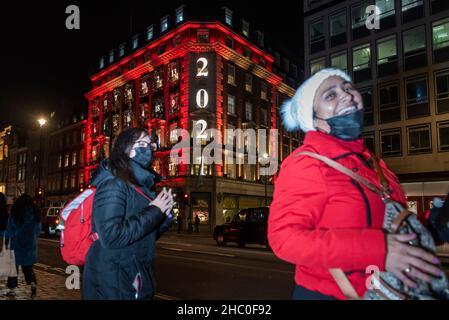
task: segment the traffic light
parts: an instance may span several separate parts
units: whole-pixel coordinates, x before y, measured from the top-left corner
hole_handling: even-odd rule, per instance
[[[184,193],[183,199],[184,205],[190,205],[190,195],[186,193]]]
[[[36,189],[36,197],[42,198],[44,193],[44,190],[42,186],[38,186]]]
[[[82,193],[85,189],[84,183],[81,183],[79,186],[79,192]]]

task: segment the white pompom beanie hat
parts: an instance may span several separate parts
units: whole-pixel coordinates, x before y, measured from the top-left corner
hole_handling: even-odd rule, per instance
[[[284,102],[281,108],[281,113],[284,127],[289,131],[296,131],[300,129],[304,132],[312,131],[316,131],[316,130],[313,124],[313,103],[316,91],[323,82],[328,78],[332,76],[338,76],[345,80],[345,81],[352,82],[351,78],[348,74],[341,70],[333,68],[326,68],[319,71],[305,81],[298,89],[292,99],[290,99]]]

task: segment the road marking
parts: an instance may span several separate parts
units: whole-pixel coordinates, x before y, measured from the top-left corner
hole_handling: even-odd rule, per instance
[[[175,245],[184,246],[191,247],[194,245],[187,243],[177,243],[169,242],[161,241],[157,241],[157,244],[171,245]]]
[[[160,293],[155,293],[155,297],[160,299],[161,300],[177,300],[177,298],[172,296],[167,295]]]
[[[180,256],[168,255],[159,253],[157,256],[162,257],[160,256],[165,257],[177,259],[182,259],[190,261],[201,262],[203,262],[228,266],[246,269],[249,269],[254,270],[254,269],[262,271],[271,272],[290,274],[292,275],[295,273],[292,271],[288,271],[280,270],[265,268],[256,267],[241,265],[233,263],[229,263],[210,260],[206,260],[194,258],[184,257]]]
[[[221,253],[211,252],[204,251],[190,250],[168,247],[161,247],[159,248],[163,249],[180,252],[186,252],[202,254],[209,255],[218,256],[235,258],[237,256],[235,255]]]

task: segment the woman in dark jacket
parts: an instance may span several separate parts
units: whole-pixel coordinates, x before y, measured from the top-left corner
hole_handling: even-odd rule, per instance
[[[83,293],[84,299],[111,299],[116,300],[127,299],[153,299],[155,291],[155,279],[152,266],[154,258],[156,241],[162,233],[168,229],[172,221],[171,209],[175,203],[171,191],[164,190],[157,196],[150,190],[154,182],[154,177],[149,171],[152,155],[148,133],[143,129],[132,128],[123,132],[118,136],[113,148],[110,159],[103,161],[92,182],[96,189],[92,214],[92,230],[98,234],[98,240],[93,243],[87,255],[84,271],[83,284]]]
[[[6,237],[10,239],[10,248],[14,250],[17,269],[20,265],[24,275],[26,283],[31,286],[31,298],[34,298],[36,294],[36,277],[33,270],[33,266],[37,261],[37,244],[40,231],[40,213],[38,209],[34,204],[32,199],[29,195],[23,194],[16,200],[11,209],[11,215],[8,220],[6,231]],[[17,277],[9,277],[7,284],[9,291],[6,295],[15,296],[15,289],[18,285],[18,281]]]

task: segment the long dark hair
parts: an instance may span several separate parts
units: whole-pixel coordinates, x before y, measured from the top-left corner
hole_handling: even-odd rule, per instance
[[[6,228],[7,218],[8,220],[7,203],[6,196],[2,193],[0,191],[0,230],[5,230]]]
[[[129,155],[128,155],[132,147],[142,134],[149,135],[147,130],[143,128],[130,128],[120,133],[116,139],[112,149],[111,154],[109,161],[109,164],[113,174],[125,181],[127,183],[137,184],[131,170],[129,161],[130,161]]]
[[[27,220],[33,217],[36,222],[40,222],[40,214],[39,210],[35,204],[34,205],[33,199],[28,194],[23,194],[17,198],[13,205],[11,209],[11,217],[17,225],[21,225]]]

